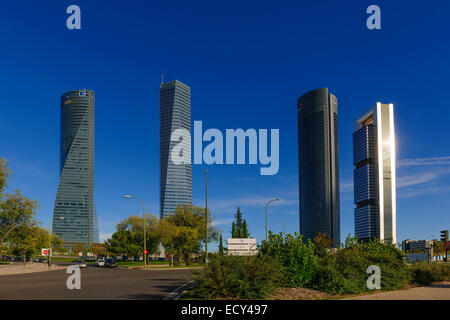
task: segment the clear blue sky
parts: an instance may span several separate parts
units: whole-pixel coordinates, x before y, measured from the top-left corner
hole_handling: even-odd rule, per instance
[[[378,101],[394,103],[398,146],[398,240],[437,237],[441,229],[450,229],[450,143],[448,137],[450,56],[448,15],[450,3],[445,1],[301,1],[111,1],[59,0],[55,1],[9,1],[3,4],[0,13],[0,156],[7,158],[15,174],[9,190],[19,189],[27,196],[40,201],[39,220],[47,227],[51,217],[59,178],[59,100],[64,91],[85,88],[96,91],[96,204],[102,238],[115,231],[115,226],[122,218],[142,212],[137,201],[121,199],[125,193],[142,197],[152,213],[159,214],[159,148],[158,93],[162,72],[167,80],[177,79],[192,87],[192,120],[203,120],[203,128],[280,128],[280,170],[276,176],[259,176],[259,166],[209,166],[209,205],[219,226],[227,239],[236,207],[240,206],[249,225],[251,235],[260,240],[264,237],[264,204],[269,198],[280,197],[282,201],[269,207],[269,228],[281,232],[285,221],[287,232],[299,231],[296,99],[314,88],[327,87],[338,97],[341,176],[341,241],[353,230],[352,149],[353,118]],[[204,206],[204,165],[193,165],[193,198],[196,205]],[[80,5],[82,14],[82,30],[72,32],[66,28],[66,7],[72,4]],[[366,9],[371,3],[381,6],[381,30],[371,31],[366,28]]]

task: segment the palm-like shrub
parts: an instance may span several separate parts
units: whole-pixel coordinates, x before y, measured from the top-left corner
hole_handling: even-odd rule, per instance
[[[304,243],[302,236],[297,233],[293,235],[289,234],[283,237],[282,233],[276,234],[270,232],[268,242],[263,241],[259,249],[259,256],[261,257],[268,256],[276,259],[283,267],[283,271],[287,284],[293,287],[305,286],[312,281],[318,270],[318,258],[315,254],[315,247],[310,241]]]

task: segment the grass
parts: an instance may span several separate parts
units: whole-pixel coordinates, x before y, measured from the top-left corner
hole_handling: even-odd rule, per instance
[[[0,261],[0,265],[6,265],[11,263],[8,261]]]
[[[131,267],[140,266],[144,266],[144,262],[142,261],[117,261],[118,265],[120,266]],[[153,260],[148,262],[148,265],[166,265],[169,263],[166,261],[153,261]]]

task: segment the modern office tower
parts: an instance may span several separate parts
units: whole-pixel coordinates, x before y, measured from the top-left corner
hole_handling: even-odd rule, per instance
[[[94,113],[95,99],[94,92],[89,90],[69,91],[61,96],[60,115],[61,126],[60,133],[60,178],[54,207],[53,224],[53,233],[61,237],[64,241],[64,246],[70,249],[74,243],[81,242],[88,246],[93,243],[99,241],[97,216],[94,201]]]
[[[328,88],[322,88],[306,93],[298,99],[298,110],[299,168],[300,216],[300,232],[304,238],[313,240],[319,233],[324,234],[333,241],[335,247],[340,246],[340,216],[339,183],[338,131],[337,100],[334,95],[328,93]]]
[[[192,204],[192,168],[190,163],[191,147],[190,141],[183,141],[185,144],[185,149],[189,154],[189,164],[176,164],[172,162],[171,157],[172,148],[180,142],[178,141],[171,141],[171,133],[178,129],[184,129],[191,134],[191,110],[190,87],[177,80],[160,84],[160,217],[163,218],[174,213],[177,206],[181,204]]]
[[[393,104],[378,103],[355,119],[353,138],[354,187],[355,217],[355,233],[362,242],[375,238],[396,244],[396,183],[395,134],[393,112]]]

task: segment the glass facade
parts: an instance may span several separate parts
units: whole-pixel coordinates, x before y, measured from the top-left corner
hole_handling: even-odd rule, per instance
[[[300,231],[305,240],[312,239],[320,233],[324,234],[333,241],[335,247],[340,246],[340,212],[339,189],[339,160],[337,106],[337,100],[335,96],[328,93],[328,88],[322,88],[307,93],[298,99],[299,174],[300,210]]]
[[[355,226],[355,233],[360,240],[365,241],[376,238],[391,242],[396,244],[396,203],[395,180],[395,136],[393,116],[393,105],[377,103],[374,107],[369,109],[355,120],[355,130],[353,134],[353,149],[354,179]]]
[[[160,84],[160,216],[161,218],[174,213],[177,206],[181,204],[192,204],[192,168],[191,164],[176,164],[171,161],[170,153],[173,147],[180,142],[171,140],[171,133],[178,129],[184,129],[191,133],[191,110],[190,87],[176,80]],[[191,145],[190,142],[185,144],[185,150],[190,154]]]
[[[62,96],[60,118],[61,123],[60,142],[60,178],[54,207],[53,224],[53,233],[61,237],[64,241],[64,246],[70,249],[75,242],[82,242],[87,246],[92,243],[99,241],[98,224],[94,200],[94,142],[95,96],[93,91],[87,90],[69,91]]]

